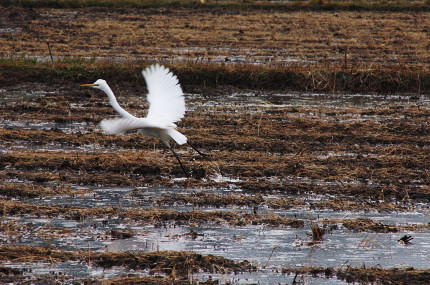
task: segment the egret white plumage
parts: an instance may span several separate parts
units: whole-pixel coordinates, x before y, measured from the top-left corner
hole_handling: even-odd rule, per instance
[[[80,85],[96,88],[104,91],[107,95],[111,105],[122,117],[101,120],[100,125],[105,132],[109,134],[121,134],[128,131],[137,130],[145,136],[154,137],[159,138],[172,152],[178,161],[186,177],[189,177],[179,157],[170,144],[171,139],[180,145],[187,143],[201,155],[206,158],[206,155],[202,153],[196,148],[188,142],[186,136],[176,130],[176,122],[180,121],[184,116],[186,110],[183,91],[176,76],[167,68],[160,65],[156,64],[148,67],[142,71],[142,73],[146,82],[148,91],[147,99],[149,103],[149,108],[146,118],[139,118],[132,115],[123,109],[118,103],[113,92],[104,79],[99,79],[92,84],[86,84]]]

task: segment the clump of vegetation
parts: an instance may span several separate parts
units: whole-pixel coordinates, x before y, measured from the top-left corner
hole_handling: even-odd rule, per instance
[[[22,184],[5,183],[0,185],[0,191],[1,195],[6,197],[13,198],[28,198],[43,197],[55,195],[60,195],[64,194],[71,195],[77,195],[85,193],[89,191],[83,190],[73,190],[67,187],[46,187],[39,185],[34,185],[30,186]]]
[[[349,283],[353,282],[366,283],[397,284],[427,284],[430,277],[430,270],[422,270],[416,269],[412,267],[404,269],[392,268],[394,269],[385,269],[373,267],[374,268],[350,268],[342,270],[336,272],[337,279],[344,280]]]
[[[209,89],[221,86],[233,86],[239,88],[324,92],[357,92],[396,93],[401,92],[430,93],[430,71],[418,71],[405,69],[391,69],[387,68],[375,69],[346,70],[341,67],[335,66],[318,67],[310,69],[302,66],[271,66],[237,65],[232,66],[222,65],[211,65],[187,62],[189,63],[167,64],[177,75],[185,90],[193,86],[204,86]],[[70,59],[58,61],[54,63],[46,62],[39,62],[27,58],[11,59],[3,58],[0,62],[2,73],[0,80],[1,86],[10,86],[26,80],[50,84],[64,83],[62,84],[78,83],[99,78],[103,78],[113,84],[124,84],[141,85],[140,71],[150,63],[117,63],[99,62],[82,59]]]
[[[343,221],[343,225],[347,228],[352,230],[361,231],[367,231],[387,233],[388,232],[398,232],[398,228],[394,226],[382,224],[382,223],[374,221],[370,219],[364,218],[361,218],[357,219],[347,219]]]
[[[163,209],[141,209],[131,208],[127,210],[122,210],[117,207],[78,208],[70,207],[37,205],[11,201],[0,201],[0,209],[3,209],[3,214],[12,215],[31,214],[40,215],[51,217],[61,215],[67,218],[80,221],[90,217],[118,217],[122,219],[131,219],[148,223],[156,223],[160,225],[169,222],[175,224],[191,223],[195,222],[202,223],[216,223],[220,224],[224,223],[241,226],[251,224],[257,225],[262,224],[273,226],[288,226],[296,228],[301,228],[304,224],[302,220],[295,218],[285,218],[275,214],[267,215],[248,214],[239,212],[207,211],[196,210],[185,212],[175,210]]]
[[[426,284],[430,275],[430,270],[421,270],[410,267],[410,268],[401,269],[397,268],[389,269],[383,269],[378,267],[362,268],[355,268],[347,266],[349,267],[345,269],[340,268],[340,269],[317,267],[288,268],[284,268],[282,272],[288,274],[292,273],[296,275],[295,281],[299,275],[323,276],[327,278],[334,276],[349,283],[358,283],[363,284],[367,283],[396,284],[400,283],[403,284]]]
[[[256,271],[255,267],[247,261],[237,262],[218,256],[208,255],[203,255],[191,252],[179,251],[159,251],[148,253],[114,252],[69,251],[38,247],[26,246],[0,246],[0,260],[7,261],[5,260],[35,261],[48,260],[53,262],[72,261],[79,261],[104,268],[110,268],[114,266],[123,266],[131,269],[150,270],[152,274],[161,273],[169,275],[174,279],[187,277],[190,274],[202,271],[214,273],[225,273],[249,271]]]
[[[309,218],[311,230],[312,242],[311,242],[312,244],[320,242],[323,240],[323,236],[325,235],[326,231],[325,229],[320,227],[317,223],[315,223]]]

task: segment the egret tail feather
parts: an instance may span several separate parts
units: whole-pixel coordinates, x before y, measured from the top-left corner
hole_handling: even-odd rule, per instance
[[[180,145],[187,143],[187,137],[178,131],[172,128],[170,129],[168,129],[168,134],[174,141]]]

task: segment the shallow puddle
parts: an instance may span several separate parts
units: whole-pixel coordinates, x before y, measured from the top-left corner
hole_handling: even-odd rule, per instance
[[[144,224],[127,219],[111,218],[93,218],[80,221],[72,221],[61,218],[49,219],[23,217],[16,221],[23,224],[31,223],[34,228],[70,229],[76,234],[76,238],[66,238],[34,239],[30,237],[22,240],[25,244],[42,245],[48,243],[55,244],[55,247],[70,250],[85,250],[89,248],[94,251],[104,250],[119,251],[189,250],[205,254],[213,254],[239,261],[245,259],[260,266],[273,268],[310,266],[337,267],[347,264],[351,266],[372,266],[393,267],[412,266],[416,268],[427,268],[430,255],[430,231],[385,233],[355,232],[338,225],[327,233],[321,242],[311,245],[309,218],[316,223],[325,219],[346,219],[367,218],[387,224],[398,225],[424,224],[428,222],[429,210],[425,209],[402,213],[354,212],[336,212],[329,210],[308,210],[293,209],[286,211],[278,211],[263,208],[259,210],[263,215],[273,213],[287,217],[296,217],[305,221],[305,226],[298,229],[257,225],[238,226],[232,227],[225,224],[215,225],[200,223],[180,226],[175,223],[164,222],[153,225]],[[191,194],[189,190],[182,189],[144,188],[139,190],[138,198],[132,194],[135,189],[107,188],[105,189],[94,189],[93,193],[73,197],[61,196],[37,199],[32,199],[31,203],[61,206],[84,207],[119,207],[123,210],[131,208],[164,208],[147,202],[162,194],[185,193]],[[126,231],[131,230],[132,237],[124,239],[113,239],[111,231]],[[405,246],[397,241],[404,235],[411,235],[413,239],[411,245]],[[193,206],[165,206],[180,211],[191,211]],[[252,208],[229,208],[225,211],[252,212]],[[201,207],[200,210],[215,210],[210,207]]]

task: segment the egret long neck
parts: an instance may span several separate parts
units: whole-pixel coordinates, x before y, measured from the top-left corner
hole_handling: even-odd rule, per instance
[[[108,85],[105,86],[104,85],[102,90],[107,94],[111,105],[122,117],[127,118],[134,118],[134,116],[129,113],[122,108],[118,103],[112,91]]]

